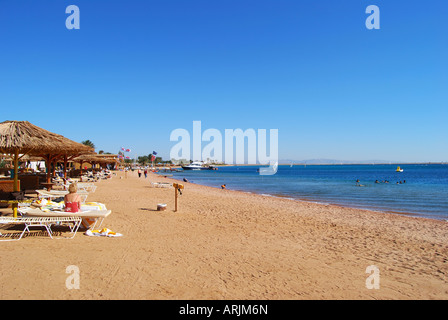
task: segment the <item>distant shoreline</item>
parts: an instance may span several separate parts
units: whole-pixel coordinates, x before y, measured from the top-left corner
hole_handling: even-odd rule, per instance
[[[410,163],[400,162],[393,163],[395,162],[389,163],[308,163],[298,162],[296,163],[279,163],[278,166],[291,166],[291,164],[294,166],[299,165],[303,166],[304,165],[332,165],[336,166],[345,165],[369,165],[367,166],[376,165],[401,165],[399,166],[406,165],[435,165],[433,164],[440,165],[448,165],[448,163],[446,162],[414,162]],[[218,167],[243,166],[270,166],[267,164],[217,164],[213,166],[220,166]]]
[[[381,163],[315,163],[293,162],[291,163],[279,163],[278,166],[291,166],[291,164],[294,166],[310,166],[329,165],[333,166],[348,165],[364,165],[368,166],[377,165],[392,165],[396,166],[411,165],[448,165],[448,162],[403,162]],[[209,164],[216,167],[225,167],[246,166],[270,166],[267,164]],[[182,165],[170,165],[157,165],[153,168],[161,168],[165,167],[178,168],[182,168]]]

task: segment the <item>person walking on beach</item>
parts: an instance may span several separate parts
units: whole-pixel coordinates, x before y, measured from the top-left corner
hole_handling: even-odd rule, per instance
[[[147,174],[148,172],[146,168],[145,168],[144,172],[145,178],[147,178]]]
[[[140,167],[138,170],[138,176],[140,179],[141,176],[141,172],[142,174]]]

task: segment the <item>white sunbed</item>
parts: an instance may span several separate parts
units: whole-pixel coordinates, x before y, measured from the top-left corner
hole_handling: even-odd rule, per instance
[[[97,186],[95,185],[91,182],[71,182],[73,183],[64,184],[62,185],[65,191],[69,189],[70,184],[74,183],[76,184],[78,189],[78,193],[83,192],[90,193],[94,193],[96,190]],[[55,191],[57,190],[53,190],[51,191]]]
[[[92,183],[78,182],[77,184],[78,190],[78,194],[81,190],[82,191],[89,193],[94,193],[96,190],[97,186]]]
[[[23,224],[25,229],[19,234],[15,233],[1,234],[0,232],[0,241],[15,241],[20,240],[23,236],[25,232],[30,232],[30,227],[43,226],[46,230],[51,238],[53,239],[53,233],[51,229],[51,225],[58,224],[66,224],[70,227],[70,232],[74,234],[70,237],[65,238],[74,238],[77,232],[82,221],[82,218],[73,216],[71,217],[61,217],[55,216],[51,217],[47,216],[48,217],[16,217],[18,218],[10,217],[0,217],[0,224],[6,225],[17,224]]]
[[[40,199],[53,199],[61,197],[63,197],[69,193],[69,191],[63,190],[49,190],[51,191],[43,190],[36,190]],[[87,198],[89,194],[88,192],[81,190],[77,192],[80,196],[83,203],[86,202]]]
[[[94,209],[93,206],[86,206],[85,209],[75,213],[71,212],[59,211],[54,210],[52,211],[44,211],[40,209],[36,208],[19,208],[19,212],[25,217],[78,217],[82,219],[89,220],[93,220],[92,224],[90,224],[89,229],[93,229],[96,227],[100,227],[105,218],[111,214],[111,210]]]
[[[167,182],[151,182],[151,186],[157,188],[168,188],[172,186],[172,184]]]

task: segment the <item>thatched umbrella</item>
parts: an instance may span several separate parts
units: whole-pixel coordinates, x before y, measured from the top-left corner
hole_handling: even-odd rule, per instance
[[[83,163],[87,163],[91,164],[92,168],[92,172],[93,171],[93,167],[95,163],[99,163],[104,160],[96,154],[85,154],[80,156],[79,156],[72,159],[72,161],[79,163],[80,163],[80,167],[81,173],[82,175],[82,165]]]
[[[109,154],[98,154],[99,159],[98,163],[106,165],[110,164],[117,165],[118,161],[117,159],[117,155]]]
[[[10,154],[14,162],[14,190],[18,192],[18,161],[23,155],[27,154],[44,158],[48,169],[47,174],[47,183],[51,182],[50,164],[57,159],[71,155],[77,155],[94,152],[95,151],[91,148],[66,138],[60,135],[53,133],[34,125],[27,121],[5,121],[0,124],[0,153],[5,153]]]

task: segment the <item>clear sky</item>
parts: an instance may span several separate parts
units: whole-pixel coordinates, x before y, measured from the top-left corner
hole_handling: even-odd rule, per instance
[[[91,139],[99,150],[115,153],[122,147],[132,148],[131,156],[146,155],[154,150],[167,159],[174,143],[169,140],[171,131],[177,128],[192,130],[193,120],[201,120],[203,128],[228,129],[279,129],[279,158],[299,160],[317,158],[353,160],[448,161],[448,2],[444,0],[306,0],[106,0],[27,0],[0,0],[0,120],[25,120],[76,141]],[[367,6],[374,4],[380,8],[380,30],[368,30],[365,25]],[[80,12],[80,30],[66,29],[66,6],[78,5]]]

